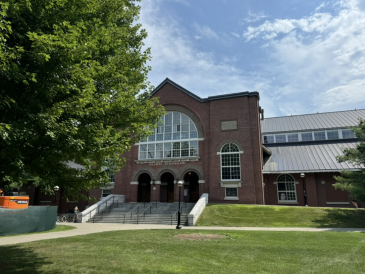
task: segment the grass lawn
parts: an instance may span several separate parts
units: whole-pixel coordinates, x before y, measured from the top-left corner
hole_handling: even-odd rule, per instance
[[[196,225],[201,226],[214,226],[239,227],[243,226],[250,227],[320,227],[324,228],[328,227],[349,228],[365,228],[365,210],[361,209],[318,208],[312,207],[299,207],[277,206],[262,206],[240,205],[209,204],[200,217]]]
[[[364,273],[365,265],[365,238],[363,233],[317,232],[283,232],[227,231],[199,231],[183,230],[154,230],[109,232],[42,241],[16,245],[2,246],[0,250],[0,274],[27,273],[147,273],[271,273],[322,273],[340,274],[349,273]],[[224,237],[204,240],[208,234],[218,234]],[[186,236],[192,239],[182,239],[177,237]]]
[[[37,234],[44,233],[57,232],[70,230],[75,229],[75,227],[67,225],[56,225],[55,228],[47,231],[39,232],[30,233],[22,234],[8,235],[4,236],[0,236],[1,237],[9,237],[23,235]]]

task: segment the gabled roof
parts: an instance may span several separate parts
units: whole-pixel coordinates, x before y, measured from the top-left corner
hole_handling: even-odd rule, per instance
[[[248,96],[257,96],[259,100],[259,92],[256,91],[252,92],[247,92],[249,91],[244,92],[234,93],[221,95],[215,96],[211,96],[207,98],[201,98],[193,93],[182,87],[168,78],[166,78],[163,82],[154,89],[151,95],[152,96],[166,84],[168,83],[180,90],[186,94],[192,97],[198,101],[201,102],[206,102],[216,100],[239,97]]]
[[[358,124],[360,118],[365,119],[365,108],[360,110],[339,111],[335,112],[321,113],[301,115],[297,115],[281,117],[267,118],[261,121],[261,128],[262,134],[296,131],[313,130],[325,129],[346,128],[354,126]]]
[[[358,167],[355,166],[348,162],[338,163],[336,156],[344,154],[342,152],[342,148],[355,148],[358,143],[357,141],[351,141],[333,142],[325,141],[325,142],[285,144],[279,145],[266,145],[271,150],[272,154],[266,161],[264,165],[263,172],[264,174],[275,173],[290,173],[313,172],[336,172],[344,169],[349,170],[358,170]]]

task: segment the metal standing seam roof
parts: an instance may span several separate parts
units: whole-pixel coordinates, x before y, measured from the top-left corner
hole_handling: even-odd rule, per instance
[[[359,168],[347,162],[338,163],[335,156],[342,155],[342,148],[355,148],[359,141],[344,141],[342,142],[318,142],[307,144],[309,143],[283,144],[282,145],[266,146],[273,153],[271,155],[264,165],[263,172],[264,174],[273,173],[283,173],[288,172],[292,173],[309,172],[332,172],[339,171],[344,169],[349,170],[358,170]]]
[[[359,121],[359,118],[365,119],[365,108],[360,110],[354,110],[333,112],[312,114],[300,115],[288,116],[282,117],[266,118],[261,121],[261,128],[262,134],[285,132],[298,131],[315,130],[337,128],[348,128],[357,125]]]

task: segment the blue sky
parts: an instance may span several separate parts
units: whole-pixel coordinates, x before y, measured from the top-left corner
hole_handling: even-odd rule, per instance
[[[152,50],[152,60],[148,63],[152,68],[148,79],[155,87],[167,77],[194,93],[203,98],[214,95],[247,91],[260,91],[260,104],[265,110],[265,116],[269,117],[364,108],[365,104],[365,0],[343,0],[339,1],[295,0],[142,0],[140,22],[149,35],[144,44]]]

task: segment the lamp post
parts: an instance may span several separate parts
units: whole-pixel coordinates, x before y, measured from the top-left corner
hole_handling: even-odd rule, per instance
[[[308,206],[307,201],[306,187],[305,180],[305,174],[303,173],[301,173],[300,176],[302,179],[303,183],[304,199],[305,206]]]
[[[181,229],[182,227],[180,223],[181,213],[180,201],[181,193],[181,189],[183,185],[183,181],[179,180],[177,184],[178,184],[179,190],[179,201],[178,216],[178,223],[176,227],[176,229]]]
[[[57,202],[56,204],[57,200],[57,195],[56,197],[58,190],[59,192],[59,187],[58,186],[54,186],[55,200],[55,202],[54,202],[56,206]]]

